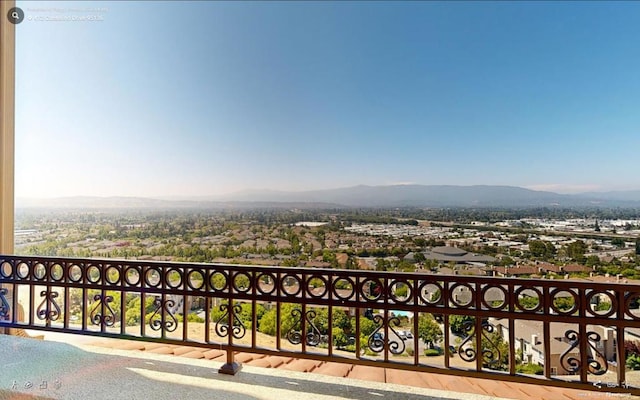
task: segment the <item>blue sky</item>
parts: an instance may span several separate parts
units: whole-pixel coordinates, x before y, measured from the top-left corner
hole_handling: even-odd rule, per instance
[[[470,185],[509,185],[566,192],[640,189],[640,3],[634,2],[284,2],[17,2],[27,17],[17,28],[16,161],[16,196],[21,197],[53,197],[77,195],[176,196],[208,196],[248,189],[301,190],[404,183]],[[100,17],[101,21],[50,21],[91,15]]]

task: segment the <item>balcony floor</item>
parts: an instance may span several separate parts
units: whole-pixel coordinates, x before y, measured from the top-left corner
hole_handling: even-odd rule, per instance
[[[611,394],[480,379],[339,364],[319,366],[314,361],[240,354],[236,357],[243,362],[243,370],[236,377],[216,373],[225,360],[220,351],[204,349],[45,332],[45,341],[0,334],[0,358],[3,371],[0,375],[0,399],[23,399],[20,393],[58,399],[191,399],[274,399],[364,399],[495,399],[499,398],[561,400],[611,398]]]

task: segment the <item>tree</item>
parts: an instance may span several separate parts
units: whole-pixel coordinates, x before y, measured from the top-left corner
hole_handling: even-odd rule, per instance
[[[515,265],[515,261],[512,258],[508,256],[504,256],[500,261],[500,265],[505,266]]]
[[[269,255],[273,257],[277,253],[277,249],[275,245],[273,243],[269,243],[266,248],[267,253],[269,253]]]
[[[360,330],[361,336],[366,337],[370,335],[377,329],[378,325],[377,325],[371,320],[365,317],[361,316],[359,320],[360,324]]]
[[[506,371],[508,369],[509,361],[509,345],[495,329],[490,332],[483,331],[481,342],[482,349],[477,356],[482,358],[483,367],[494,370]],[[476,341],[473,339],[471,347],[476,351]]]
[[[354,270],[352,269],[357,269],[357,264],[353,257],[349,256],[348,257],[344,267],[345,269]]]
[[[236,315],[246,329],[251,330],[253,325],[252,314],[252,304],[243,302],[237,302],[233,301],[234,306],[240,305],[241,309],[239,314]],[[216,307],[211,310],[211,321],[216,322],[220,320],[229,310],[222,311],[220,307],[224,304],[226,308],[227,301],[222,303],[222,304]],[[262,304],[256,304],[256,319],[259,327],[262,318],[266,311]],[[223,323],[228,323],[227,319],[219,321]]]
[[[584,253],[586,252],[587,246],[585,242],[581,240],[576,241],[571,243],[566,246],[567,252],[568,257],[569,257],[575,261],[582,263],[585,261]]]
[[[426,260],[425,255],[421,252],[417,252],[415,253],[414,254],[414,259],[415,261],[420,263],[425,261]]]
[[[535,296],[530,296],[524,295],[519,298],[519,302],[520,306],[526,310],[532,310],[539,306],[539,298]]]
[[[400,260],[396,265],[395,268],[400,271],[407,272],[414,272],[416,269],[415,265],[409,262],[404,260]]]
[[[630,355],[640,355],[640,342],[638,341],[624,340],[625,353],[626,358]]]
[[[441,341],[443,337],[443,332],[439,325],[431,314],[424,314],[420,314],[418,322],[418,331],[417,336],[426,344],[432,349],[434,343]]]
[[[333,345],[338,348],[343,348],[349,345],[349,338],[345,332],[341,329],[337,327],[332,328]]]
[[[575,301],[573,296],[567,296],[563,297],[555,297],[553,301],[554,304],[558,310],[563,311],[561,312],[567,311],[573,308],[575,304]]]
[[[280,329],[281,337],[284,337],[293,328],[298,318],[297,318],[292,314],[294,310],[302,311],[300,305],[289,303],[285,303],[280,305],[280,321],[277,321],[277,312],[275,307],[265,312],[259,322],[259,331],[268,335],[275,336],[277,331],[276,326],[279,325]]]
[[[382,258],[377,258],[376,261],[376,271],[387,271],[390,267],[390,262]]]
[[[399,283],[394,286],[394,290],[393,294],[396,298],[401,299],[405,299],[408,293],[408,287],[407,285],[403,283]]]
[[[332,333],[336,328],[346,332],[350,332],[352,327],[351,324],[351,320],[345,311],[338,309],[334,309],[332,315]],[[318,309],[314,309],[316,316],[314,320],[314,324],[322,334],[328,334],[329,327],[328,314],[328,308],[324,307]]]
[[[556,255],[557,251],[557,250],[554,244],[548,241],[544,241],[546,249],[545,256],[546,260],[547,259],[553,258]]]
[[[451,331],[456,334],[460,334],[464,332],[464,326],[467,321],[474,321],[474,318],[470,316],[460,315],[449,315],[449,322]]]
[[[542,241],[538,240],[532,240],[528,242],[528,244],[529,250],[532,256],[532,257],[539,258],[543,257],[545,253],[546,249],[546,247]]]
[[[112,317],[109,309],[113,310],[113,314],[114,322],[120,322],[121,314],[121,292],[115,291],[105,291],[106,298],[104,300],[94,300],[94,296],[102,294],[99,290],[88,290],[87,294],[90,301],[89,309],[94,310],[96,314],[102,315],[103,308],[102,307],[104,304],[105,317]],[[79,317],[81,314],[82,302],[81,291],[77,290],[71,291],[70,300],[71,305],[70,310],[71,314]],[[133,301],[133,296],[129,295],[124,299],[128,302]],[[87,314],[87,318],[92,317]],[[139,314],[139,305],[137,310]],[[106,300],[111,297],[110,301]]]
[[[625,240],[621,238],[615,238],[611,240],[611,244],[614,245],[619,248],[624,248],[625,246]]]
[[[591,255],[587,257],[585,263],[586,266],[591,267],[599,264],[600,262],[599,256]]]
[[[290,243],[292,250],[292,251],[294,254],[298,254],[300,252],[301,248],[300,242],[298,236],[294,234],[293,233],[290,239]]]
[[[125,315],[126,325],[138,325],[141,321],[141,296],[136,296],[130,300],[127,305],[127,309]],[[145,296],[145,307],[144,311],[145,315],[145,321],[148,321],[155,309],[155,296]]]
[[[548,259],[555,255],[556,250],[552,243],[540,240],[530,240],[528,243],[530,253],[532,257],[542,259]]]

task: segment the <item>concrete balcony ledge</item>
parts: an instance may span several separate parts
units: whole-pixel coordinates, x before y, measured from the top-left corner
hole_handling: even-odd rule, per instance
[[[256,367],[245,365],[239,375],[229,376],[215,372],[223,363],[213,360],[188,358],[145,351],[125,350],[87,345],[93,338],[75,335],[60,335],[51,340],[38,340],[0,334],[0,356],[3,371],[0,375],[0,399],[24,399],[33,396],[56,399],[148,399],[161,400],[187,399],[192,400],[209,399],[272,399],[276,400],[303,399],[307,400],[334,399],[468,399],[485,400],[498,398],[493,396],[421,388],[381,382],[366,381],[286,370]]]

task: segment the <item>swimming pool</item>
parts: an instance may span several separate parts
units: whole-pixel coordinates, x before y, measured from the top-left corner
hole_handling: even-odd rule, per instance
[[[411,312],[399,310],[391,310],[390,312],[394,314],[395,316],[400,317],[404,317],[411,318],[413,317],[413,313]]]

